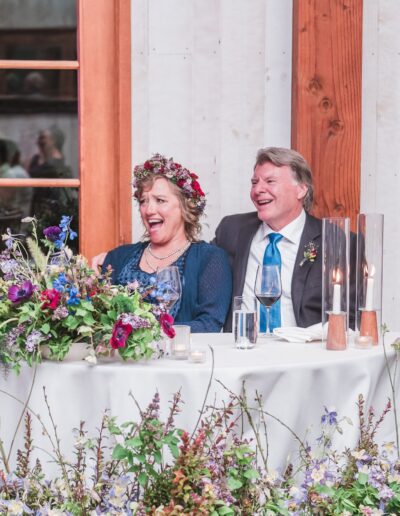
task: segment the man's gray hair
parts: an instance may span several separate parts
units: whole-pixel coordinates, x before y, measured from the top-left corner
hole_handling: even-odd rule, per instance
[[[275,147],[267,147],[258,151],[254,168],[255,168],[269,162],[278,167],[287,166],[291,168],[294,178],[299,184],[303,184],[307,186],[307,192],[303,200],[303,207],[308,213],[311,209],[313,204],[314,192],[312,174],[310,167],[301,154],[291,149]]]

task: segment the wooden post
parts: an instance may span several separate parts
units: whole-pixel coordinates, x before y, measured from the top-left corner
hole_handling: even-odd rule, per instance
[[[310,164],[313,172],[315,185],[315,203],[313,213],[317,216],[350,216],[354,228],[360,204],[361,124],[362,22],[363,0],[293,0],[293,64],[292,109],[292,147],[301,153]]]

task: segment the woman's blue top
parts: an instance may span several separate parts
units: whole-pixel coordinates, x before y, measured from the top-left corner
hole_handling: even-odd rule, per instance
[[[192,332],[219,332],[223,326],[230,305],[232,290],[232,276],[228,258],[224,250],[206,242],[203,241],[192,243],[187,251],[172,264],[179,268],[182,286],[182,296],[172,309],[171,315],[173,315],[176,323],[190,325]],[[103,266],[103,273],[110,264],[113,270],[111,279],[114,284],[127,284],[136,280],[144,287],[148,285],[155,274],[150,274],[140,269],[139,265],[144,249],[148,246],[147,242],[119,246],[107,254]]]

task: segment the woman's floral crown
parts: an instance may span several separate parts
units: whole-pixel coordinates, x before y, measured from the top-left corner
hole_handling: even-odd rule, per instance
[[[191,200],[199,215],[203,213],[206,203],[205,195],[200,186],[197,175],[191,172],[178,163],[174,162],[172,158],[168,159],[160,154],[156,154],[148,160],[134,168],[134,175],[133,186],[137,190],[139,183],[154,175],[158,174],[164,176],[181,189],[184,195]]]

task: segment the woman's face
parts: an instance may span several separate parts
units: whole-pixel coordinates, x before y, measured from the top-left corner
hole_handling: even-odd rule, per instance
[[[160,245],[164,245],[174,240],[179,241],[185,238],[184,225],[180,201],[174,192],[173,187],[167,179],[161,178],[157,178],[150,188],[143,191],[139,200],[140,212],[142,220],[152,243]]]

